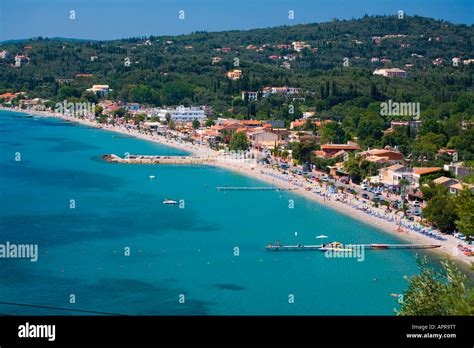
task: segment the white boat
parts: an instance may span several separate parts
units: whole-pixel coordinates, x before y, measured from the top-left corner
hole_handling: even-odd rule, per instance
[[[163,201],[163,204],[173,205],[178,203],[178,202],[174,200],[170,200],[166,199]]]
[[[149,178],[151,179],[155,179],[155,176],[154,175],[150,175]]]

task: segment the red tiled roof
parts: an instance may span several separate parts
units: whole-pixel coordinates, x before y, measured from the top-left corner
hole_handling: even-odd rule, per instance
[[[10,98],[14,98],[17,96],[13,93],[3,93],[5,94],[0,95],[0,99]]]
[[[413,170],[414,173],[420,175],[428,174],[429,173],[433,173],[441,170],[444,168],[436,167],[414,167]]]
[[[322,146],[321,144],[321,149],[326,150],[358,150],[361,148],[357,145],[341,144],[323,144]]]
[[[261,125],[262,123],[261,121],[255,120],[245,120],[241,121],[241,124],[246,125]]]

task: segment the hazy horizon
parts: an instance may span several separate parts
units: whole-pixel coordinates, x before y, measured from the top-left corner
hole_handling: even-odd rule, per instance
[[[233,30],[246,30],[267,28],[290,25],[327,22],[335,18],[340,20],[361,19],[365,14],[379,16],[394,15],[401,9],[405,14],[444,20],[457,24],[473,25],[474,21],[472,0],[443,1],[437,0],[421,0],[416,2],[405,0],[362,0],[356,3],[345,0],[334,0],[330,3],[318,0],[303,0],[293,1],[275,0],[271,1],[263,0],[254,5],[250,0],[239,0],[239,7],[227,5],[216,0],[202,0],[198,1],[186,0],[134,0],[104,0],[100,2],[91,0],[78,0],[74,3],[62,0],[44,0],[40,3],[33,0],[0,0],[0,41],[23,40],[37,37],[88,40],[112,40],[148,36],[186,35],[196,31],[219,32]],[[289,11],[294,11],[294,19],[289,18]],[[71,19],[71,11],[74,11],[75,19]]]

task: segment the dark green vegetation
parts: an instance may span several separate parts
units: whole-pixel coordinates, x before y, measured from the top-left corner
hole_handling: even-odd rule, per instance
[[[244,132],[235,132],[232,136],[229,143],[229,149],[233,151],[246,151],[249,147],[250,145],[246,135]]]
[[[431,183],[428,185],[423,185],[421,189],[425,198],[429,200],[426,207],[423,210],[424,216],[438,228],[443,231],[447,232],[451,232],[455,230],[466,235],[468,241],[473,239],[474,233],[474,195],[467,187],[457,195],[453,195],[449,193],[446,187]]]
[[[465,275],[452,263],[448,261],[442,262],[442,268],[439,269],[429,265],[428,260],[426,258],[419,260],[420,274],[412,277],[408,280],[409,284],[408,289],[404,292],[402,307],[398,315],[411,316],[433,316],[474,315],[474,289]]]
[[[317,116],[342,121],[340,126],[326,125],[322,132],[324,141],[341,142],[355,137],[363,147],[397,145],[406,155],[412,153],[412,159],[430,165],[441,161],[435,154],[440,147],[450,147],[459,150],[459,160],[474,159],[474,129],[462,126],[474,116],[473,64],[452,66],[451,59],[456,56],[465,59],[474,58],[473,45],[474,27],[419,17],[366,17],[362,19],[244,31],[233,31],[214,33],[201,32],[173,37],[134,38],[114,41],[91,42],[38,39],[0,46],[11,53],[9,60],[0,63],[0,93],[7,92],[28,91],[32,96],[58,100],[78,98],[96,101],[96,96],[83,92],[93,84],[109,84],[113,90],[108,98],[154,105],[211,105],[215,114],[237,118],[282,119],[288,123],[299,118],[305,110],[315,110]],[[384,135],[392,116],[380,116],[380,103],[390,99],[397,102],[420,102],[422,126],[417,134],[406,127]],[[241,91],[261,91],[264,86],[280,86],[284,85],[302,88],[302,100],[276,95],[254,101],[242,100]],[[372,76],[374,68],[396,67],[408,70],[408,79]],[[299,53],[289,49],[275,48],[276,44],[290,44],[294,41],[304,41],[318,52],[305,49]],[[290,61],[291,70],[279,67],[284,60],[271,60],[270,55],[283,56],[294,53],[297,59]],[[30,62],[19,68],[11,67],[15,54],[28,54]],[[224,73],[235,68],[241,69],[245,77],[236,81],[229,80]],[[407,37],[384,38],[378,46],[373,42],[372,37],[399,33]],[[369,62],[372,57],[389,58],[393,62],[385,64]],[[444,59],[444,66],[434,66],[432,61],[437,58]],[[92,78],[75,78],[77,73],[94,74]],[[247,49],[248,45],[265,46],[263,51]],[[216,64],[211,63],[213,57],[222,57],[222,61]],[[349,58],[349,67],[343,67],[344,57]],[[224,47],[232,48],[230,52],[215,51]],[[126,58],[130,58],[130,66],[125,65]],[[405,68],[405,64],[413,64],[413,68]],[[290,104],[294,105],[294,113],[290,112]],[[149,38],[151,46],[143,44]],[[419,59],[411,54],[424,56]],[[57,79],[72,79],[65,82]],[[92,56],[99,57],[91,62]]]

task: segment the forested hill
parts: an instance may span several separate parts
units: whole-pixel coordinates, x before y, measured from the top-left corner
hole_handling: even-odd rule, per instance
[[[109,41],[95,41],[87,42],[56,39],[37,39],[0,45],[0,51],[8,50],[8,58],[0,60],[0,93],[26,91],[32,96],[58,100],[74,97],[91,98],[84,90],[94,84],[108,84],[114,90],[107,98],[156,105],[211,105],[216,114],[244,118],[279,118],[288,121],[298,118],[303,110],[314,110],[320,115],[344,117],[362,109],[367,110],[377,103],[388,100],[421,102],[422,114],[445,119],[452,116],[465,119],[473,115],[473,76],[474,64],[463,64],[463,60],[474,58],[473,45],[474,27],[414,16],[405,15],[403,19],[392,16],[366,16],[360,19],[242,31],[231,31],[211,33],[201,32],[178,36],[157,36]],[[241,100],[241,91],[260,91],[266,86],[284,86],[301,87],[303,97],[294,114],[288,114],[289,99],[282,96],[274,96],[253,102]],[[395,67],[407,70],[408,78],[387,78],[372,75],[374,69]],[[243,79],[232,81],[226,76],[227,72],[235,68],[243,70]],[[24,55],[29,58],[20,67],[13,67],[15,55]],[[297,53],[290,45],[295,41],[304,41],[308,46]],[[459,57],[462,61],[457,67],[452,64],[452,57]],[[221,57],[223,61],[212,63],[213,57]],[[77,74],[92,74],[92,77],[77,77]],[[387,59],[384,63],[371,58]],[[289,63],[291,68],[283,67],[283,63]],[[439,66],[432,62],[439,58]],[[129,57],[130,65],[125,64]]]

